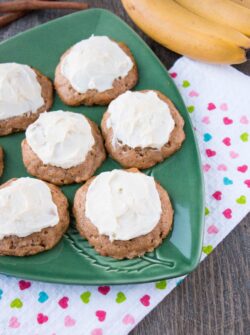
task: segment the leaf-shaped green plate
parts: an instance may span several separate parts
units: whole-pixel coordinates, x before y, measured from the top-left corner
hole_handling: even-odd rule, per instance
[[[107,11],[96,9],[86,11],[73,14],[40,26],[0,44],[0,62],[17,62],[31,65],[42,71],[46,75],[53,79],[55,68],[62,53],[72,45],[80,40],[88,37],[92,34],[101,35],[107,35],[117,40],[125,42],[133,52],[139,68],[139,83],[135,89],[155,89],[161,91],[170,97],[180,111],[185,120],[185,132],[187,138],[181,150],[163,163],[145,172],[155,177],[169,192],[175,211],[173,232],[155,252],[133,260],[118,261],[100,256],[79,236],[74,227],[73,218],[71,227],[63,239],[53,250],[37,255],[23,258],[11,257],[0,257],[0,272],[21,277],[52,282],[88,284],[108,284],[134,283],[152,281],[178,276],[192,271],[198,263],[201,253],[204,205],[203,200],[203,182],[198,151],[190,120],[180,95],[165,69],[158,59],[137,34],[116,16]],[[13,177],[27,176],[21,157],[20,143],[25,134],[21,133],[0,138],[0,143],[6,152],[5,169],[1,183]],[[60,109],[83,113],[99,124],[105,107],[66,107],[56,95],[53,110]],[[75,192],[79,185],[63,187],[63,191],[68,196],[71,206]],[[109,158],[97,172],[109,170],[120,166]]]

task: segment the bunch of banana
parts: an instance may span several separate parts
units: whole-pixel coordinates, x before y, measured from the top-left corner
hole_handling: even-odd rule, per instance
[[[207,62],[230,64],[237,64],[246,61],[246,52],[250,47],[250,38],[245,35],[250,36],[250,10],[248,7],[250,0],[121,0],[126,11],[137,26],[153,39],[168,48],[176,52],[189,57]]]

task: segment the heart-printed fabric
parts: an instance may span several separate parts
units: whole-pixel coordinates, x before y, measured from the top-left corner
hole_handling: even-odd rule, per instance
[[[250,196],[250,164],[249,145],[250,123],[250,97],[249,92],[250,78],[229,66],[208,65],[193,61],[183,57],[178,60],[170,71],[170,75],[179,89],[186,105],[196,133],[200,151],[205,183],[206,198],[205,219],[205,232],[202,253],[202,260],[213,251],[217,245],[241,220],[249,212]],[[56,285],[17,279],[0,275],[0,325],[5,330],[4,335],[20,334],[61,335],[83,334],[88,335],[125,335],[170,292],[183,281],[184,277],[138,285],[109,286],[105,285],[97,287],[89,286]]]

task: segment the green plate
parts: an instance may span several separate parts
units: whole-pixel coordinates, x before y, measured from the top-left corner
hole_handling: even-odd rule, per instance
[[[28,31],[0,44],[0,62],[17,62],[32,65],[41,71],[53,80],[55,68],[62,53],[72,45],[82,39],[87,38],[92,34],[99,35],[106,35],[117,40],[125,42],[133,52],[139,68],[139,82],[135,90],[150,89],[159,90],[165,94],[173,101],[185,120],[185,126],[186,140],[181,150],[169,159],[153,168],[145,170],[146,174],[154,176],[169,192],[175,212],[174,219],[174,227],[172,233],[155,252],[146,254],[144,257],[120,261],[98,255],[88,243],[80,237],[74,227],[73,217],[70,229],[59,244],[52,250],[33,256],[21,258],[4,256],[0,257],[0,273],[31,279],[53,282],[81,284],[117,284],[147,282],[183,275],[193,270],[198,264],[201,252],[203,232],[204,210],[203,182],[197,145],[188,114],[180,95],[165,69],[153,52],[133,30],[116,16],[107,11],[99,9],[93,9],[66,16]],[[1,179],[1,183],[13,177],[27,176],[21,157],[20,143],[24,137],[24,132],[0,138],[0,142],[6,153],[4,174]],[[64,105],[56,95],[53,110],[64,109],[84,114],[99,124],[106,107],[69,107]],[[109,157],[96,173],[121,167]],[[72,205],[73,198],[79,184],[62,188]]]

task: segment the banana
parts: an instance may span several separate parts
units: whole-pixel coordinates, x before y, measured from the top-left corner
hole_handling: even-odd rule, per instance
[[[232,0],[232,1],[237,3],[241,5],[250,9],[250,0]]]
[[[177,0],[175,1],[192,12],[214,22],[220,23],[225,25],[236,29],[246,35],[250,36],[250,9],[244,8],[240,5],[232,1],[228,0],[197,0],[199,1],[191,0]]]
[[[242,34],[230,28],[227,29],[222,26],[210,22],[190,12],[172,0],[121,0],[125,9],[133,21],[150,37],[166,47],[176,52],[189,57],[207,62],[230,64],[236,64],[244,62],[246,58],[244,47],[248,49],[250,40]]]

